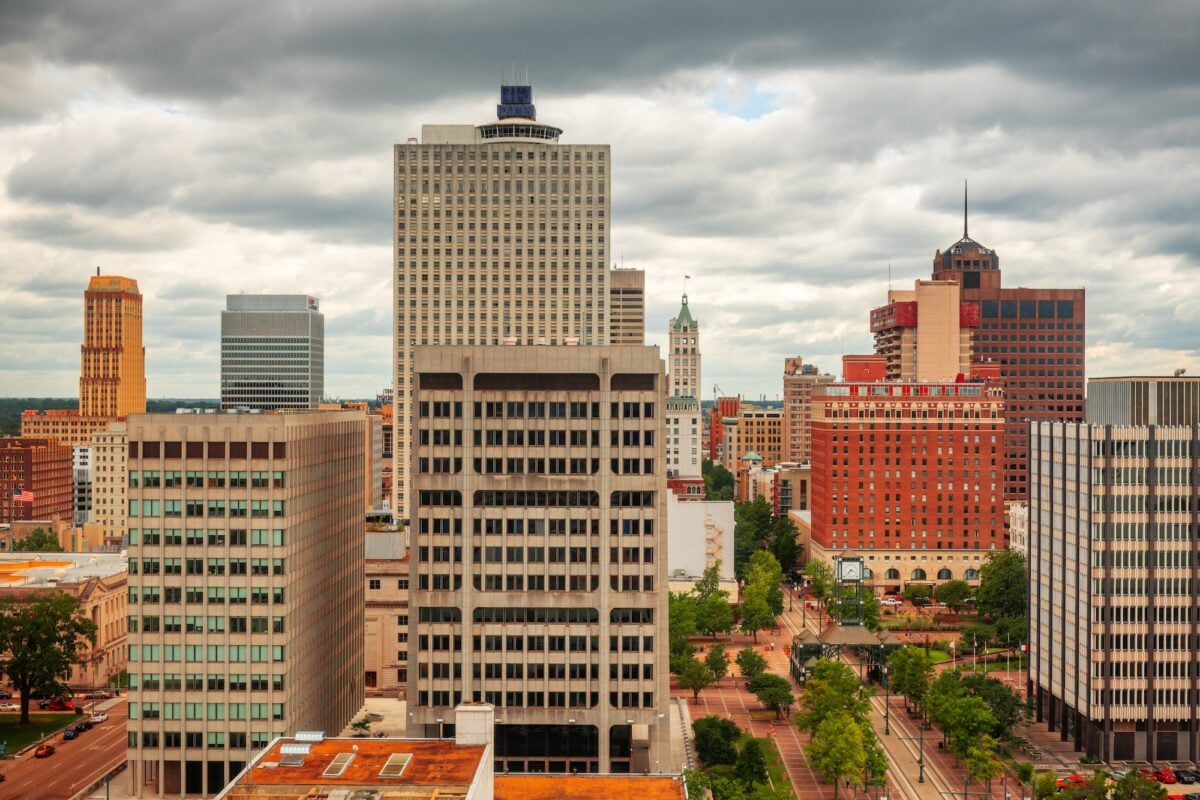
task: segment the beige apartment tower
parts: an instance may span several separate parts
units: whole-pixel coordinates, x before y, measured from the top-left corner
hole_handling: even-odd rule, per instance
[[[614,268],[609,274],[609,344],[645,345],[645,272],[639,269],[629,268]]]
[[[128,783],[135,797],[214,796],[269,740],[299,730],[341,731],[363,703],[364,627],[363,414],[357,410],[287,414],[147,414],[128,418],[129,654]]]
[[[418,347],[415,365],[415,448],[411,464],[415,510],[412,528],[410,643],[408,703],[410,736],[448,735],[456,704],[483,701],[496,706],[496,762],[510,772],[636,772],[677,770],[669,750],[666,564],[666,475],[661,430],[665,393],[663,365],[657,348],[640,346],[454,347]]]
[[[783,377],[783,398],[782,457],[785,462],[808,463],[811,459],[811,448],[812,398],[816,387],[832,383],[836,380],[835,376],[821,373],[814,365],[804,363],[802,357],[785,358]]]
[[[870,317],[871,329],[875,339],[875,353],[887,358],[887,379],[891,381],[916,381],[933,382],[953,380],[959,375],[971,375],[972,332],[979,324],[979,304],[962,302],[960,285],[953,281],[916,280],[913,290],[889,290],[887,305],[872,310]]]
[[[560,129],[536,121],[531,86],[503,84],[495,121],[480,125],[424,125],[420,137],[394,146],[394,206],[395,266],[394,304],[395,470],[392,506],[400,519],[412,514],[407,470],[411,457],[413,347],[420,345],[605,344],[609,339],[608,323],[611,162],[609,145],[559,144]]]

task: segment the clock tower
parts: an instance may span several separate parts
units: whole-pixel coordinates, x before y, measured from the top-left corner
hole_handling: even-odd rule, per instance
[[[863,625],[864,586],[865,568],[863,558],[852,553],[845,553],[835,559],[834,572],[839,601],[835,607],[836,616],[840,625],[854,625],[859,626]]]

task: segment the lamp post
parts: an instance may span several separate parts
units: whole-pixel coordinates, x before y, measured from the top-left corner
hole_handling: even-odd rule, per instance
[[[888,668],[886,664],[881,664],[881,673],[885,688],[885,735],[890,735],[890,682],[888,679]]]
[[[978,662],[977,661],[977,638],[973,637],[972,642],[973,671],[977,671]]]
[[[918,719],[919,739],[919,755],[918,759],[919,771],[918,783],[925,783],[924,774],[924,735],[925,725],[922,711],[922,717]]]

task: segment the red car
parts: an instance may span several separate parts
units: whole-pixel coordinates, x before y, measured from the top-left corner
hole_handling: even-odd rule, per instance
[[[1174,784],[1178,782],[1176,777],[1172,770],[1164,768],[1152,773],[1153,779],[1165,784]]]
[[[45,758],[55,754],[55,748],[51,745],[45,744],[36,748],[34,754],[34,758]]]
[[[67,711],[74,710],[75,707],[72,701],[57,699],[51,701],[47,707],[47,710],[54,711]]]
[[[1063,790],[1075,786],[1082,786],[1087,784],[1087,779],[1081,775],[1075,774],[1070,774],[1066,778],[1058,780],[1056,785],[1059,790]]]

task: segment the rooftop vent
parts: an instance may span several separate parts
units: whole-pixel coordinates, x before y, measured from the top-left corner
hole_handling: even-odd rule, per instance
[[[354,753],[344,753],[337,754],[323,772],[323,777],[340,777],[354,758]]]
[[[325,731],[298,731],[294,738],[296,742],[307,743],[315,743],[322,742],[325,738]]]
[[[303,765],[306,756],[310,751],[311,745],[307,743],[286,743],[281,746],[280,750],[281,756],[280,764],[284,766],[298,766]]]

